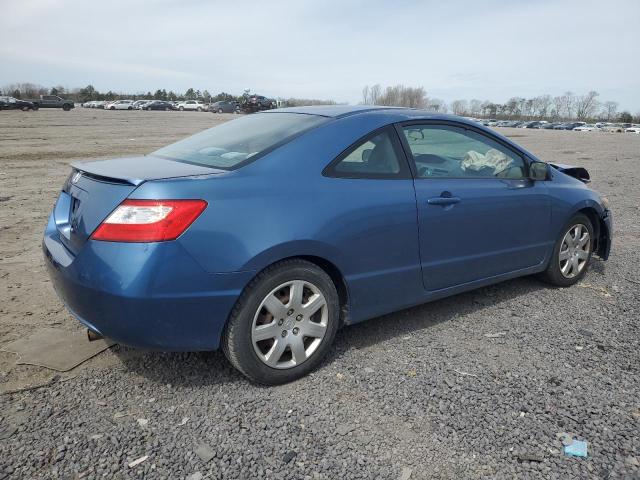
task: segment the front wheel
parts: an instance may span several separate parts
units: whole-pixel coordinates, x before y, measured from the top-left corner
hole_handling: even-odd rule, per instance
[[[542,273],[542,278],[549,283],[561,287],[568,287],[578,282],[585,276],[592,257],[594,241],[594,228],[588,217],[582,214],[576,214],[563,228],[557,241],[547,269]]]
[[[295,259],[280,262],[264,270],[246,287],[233,310],[223,335],[222,345],[226,356],[232,365],[251,380],[260,384],[273,385],[290,382],[307,374],[317,367],[330,348],[338,328],[339,316],[339,301],[335,286],[328,274],[314,264],[303,260]]]
[[[64,107],[62,107],[64,111],[70,111],[71,108],[70,105],[66,104],[64,105],[62,106]]]
[[[217,114],[221,114],[223,113],[223,109],[221,108],[219,108],[217,112],[219,113]]]

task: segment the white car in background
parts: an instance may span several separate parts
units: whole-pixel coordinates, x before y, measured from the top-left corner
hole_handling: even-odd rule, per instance
[[[133,109],[140,109],[140,111],[143,107],[145,105],[151,102],[153,100],[138,100],[133,103]]]
[[[627,133],[631,133],[640,134],[640,125],[635,125],[635,124],[630,127],[625,129],[626,134]]]
[[[181,101],[176,105],[176,109],[182,111],[186,110],[191,111],[207,111],[207,106],[203,102],[195,100],[188,100],[186,101]]]
[[[106,104],[104,108],[111,110],[132,110],[134,101],[132,100],[118,100],[116,101],[111,103],[107,106]]]
[[[595,131],[600,131],[600,128],[598,127],[594,124],[586,124],[574,128],[573,130],[576,131],[586,132]]]

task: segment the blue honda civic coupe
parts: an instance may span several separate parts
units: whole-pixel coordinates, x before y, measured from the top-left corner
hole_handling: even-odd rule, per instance
[[[63,186],[44,233],[43,248],[53,285],[70,312],[89,329],[90,338],[108,337],[124,344],[155,349],[193,351],[223,349],[229,361],[251,380],[269,385],[288,382],[312,371],[327,353],[339,327],[454,294],[520,276],[538,274],[550,284],[567,288],[584,277],[593,254],[607,260],[611,246],[612,218],[606,199],[587,187],[588,172],[582,168],[544,163],[500,134],[462,118],[410,109],[333,106],[273,110],[243,117],[202,132],[142,157],[77,163]]]

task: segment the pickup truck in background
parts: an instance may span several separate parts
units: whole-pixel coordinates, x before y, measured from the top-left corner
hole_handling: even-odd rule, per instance
[[[27,100],[33,103],[35,110],[42,108],[61,108],[65,111],[68,111],[74,108],[74,102],[71,100],[67,100],[55,95],[40,95],[39,99],[33,99]]]

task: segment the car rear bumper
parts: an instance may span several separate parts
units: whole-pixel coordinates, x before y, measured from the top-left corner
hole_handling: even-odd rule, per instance
[[[75,257],[60,241],[54,221],[50,217],[42,244],[48,271],[57,294],[72,314],[89,329],[120,343],[138,347],[177,351],[217,350],[224,326],[236,299],[255,272],[240,272],[224,274],[208,274],[183,248],[178,241],[153,243],[120,243],[89,240]]]

